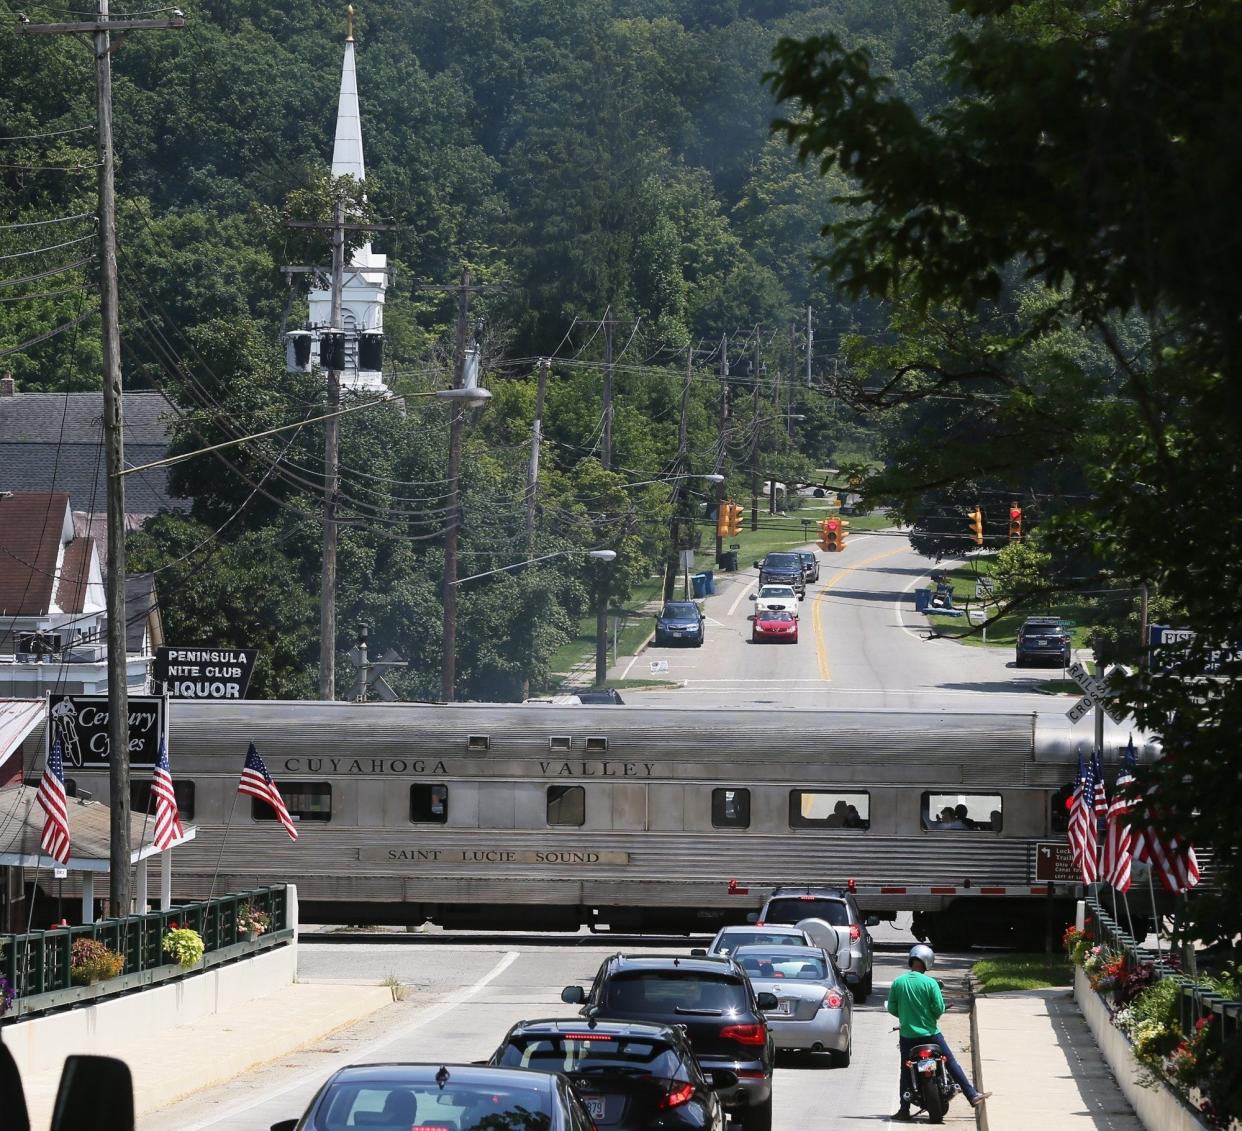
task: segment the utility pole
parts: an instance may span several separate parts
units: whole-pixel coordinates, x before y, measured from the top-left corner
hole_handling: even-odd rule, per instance
[[[551,360],[544,358],[539,363],[531,447],[528,463],[526,491],[526,518],[527,550],[528,556],[533,556],[533,549],[536,515],[536,508],[543,412],[547,378]]]
[[[806,322],[806,343],[805,376],[806,386],[810,388],[812,381],[812,355],[814,336],[812,321],[812,307],[808,304]]]
[[[670,533],[670,555],[664,574],[663,600],[667,602],[672,599],[675,582],[679,566],[682,547],[680,535],[683,520],[682,507],[684,480],[679,480],[674,489],[673,510]],[[686,470],[685,463],[688,444],[688,409],[693,370],[694,345],[687,345],[687,367],[680,402],[678,440],[678,447],[674,467],[677,474],[684,474]]]
[[[460,489],[461,441],[464,407],[454,403],[450,407],[449,454],[449,494],[448,523],[445,536],[443,594],[443,643],[441,699],[446,703],[454,700],[458,532],[461,522],[461,494]],[[470,271],[463,267],[459,286],[454,365],[454,388],[463,388],[469,311]]]
[[[320,652],[320,700],[330,701],[335,699],[336,619],[335,615],[337,539],[336,509],[339,480],[339,423],[337,415],[329,415],[325,423],[324,522],[321,585]],[[340,372],[335,366],[338,351],[343,352],[343,323],[342,308],[344,277],[344,198],[338,194],[334,202],[332,237],[332,261],[330,329],[334,337],[332,355],[334,363],[325,370],[328,413],[335,414],[340,406]]]
[[[753,392],[752,440],[750,453],[751,475],[751,529],[756,532],[759,527],[758,513],[759,479],[759,385],[760,381],[759,336],[760,326],[755,326],[752,371],[754,383]]]
[[[610,316],[612,311],[608,308],[605,313],[604,325],[605,339],[605,353],[603,383],[603,421],[602,444],[602,465],[605,470],[611,470],[612,464],[613,387],[613,347],[612,332],[614,323]]]
[[[185,19],[157,20],[110,19],[108,0],[99,0],[98,20],[44,25],[18,22],[21,34],[91,34],[96,64],[97,135],[101,314],[104,373],[103,418],[107,483],[107,576],[105,586],[107,654],[110,827],[110,909],[113,916],[122,917],[130,913],[130,801],[125,579],[126,570],[123,417],[123,379],[120,356],[116,251],[115,182],[112,115],[111,32],[183,28]]]
[[[719,374],[720,388],[718,430],[718,448],[715,472],[720,475],[724,466],[729,409],[729,392],[728,388],[729,368],[727,350],[727,335],[722,335],[720,343]],[[718,567],[723,553],[723,539],[720,533],[720,509],[724,503],[726,495],[726,487],[723,479],[716,487],[717,517],[717,531],[715,541],[715,559]]]

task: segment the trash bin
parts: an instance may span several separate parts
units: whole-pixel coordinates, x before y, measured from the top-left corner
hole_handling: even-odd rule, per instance
[[[922,613],[927,611],[929,607],[932,591],[928,588],[919,588],[914,590],[915,604],[915,611]]]
[[[713,595],[716,591],[714,580],[714,572],[711,570],[707,570],[702,572],[705,579],[705,590],[708,595]]]
[[[705,574],[701,573],[696,573],[691,575],[692,590],[694,598],[704,598],[707,594],[707,578]]]
[[[719,556],[719,565],[722,571],[737,571],[738,567],[738,552],[733,549],[728,551],[723,551]]]

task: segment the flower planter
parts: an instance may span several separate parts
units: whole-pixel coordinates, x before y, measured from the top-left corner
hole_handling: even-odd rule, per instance
[[[1173,1092],[1161,1082],[1155,1086],[1144,1086],[1138,1081],[1149,1078],[1151,1072],[1137,1060],[1128,1037],[1113,1025],[1107,1003],[1090,986],[1088,977],[1079,966],[1074,970],[1074,997],[1105,1059],[1123,1092],[1147,1131],[1208,1131],[1208,1126]]]

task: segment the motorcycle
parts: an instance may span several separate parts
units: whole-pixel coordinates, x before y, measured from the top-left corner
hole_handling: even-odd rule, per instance
[[[931,1123],[937,1124],[942,1123],[952,1097],[959,1091],[957,1084],[950,1078],[946,1065],[946,1057],[939,1045],[933,1042],[917,1044],[910,1050],[909,1057],[903,1064],[907,1077],[907,1087],[902,1091],[902,1104],[909,1104],[926,1112]]]

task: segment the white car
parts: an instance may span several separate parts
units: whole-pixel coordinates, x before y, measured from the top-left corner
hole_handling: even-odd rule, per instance
[[[788,611],[797,618],[799,612],[799,604],[800,598],[793,586],[781,585],[766,585],[759,588],[758,592],[751,595],[751,600],[755,602],[755,611],[766,610],[779,610]]]

